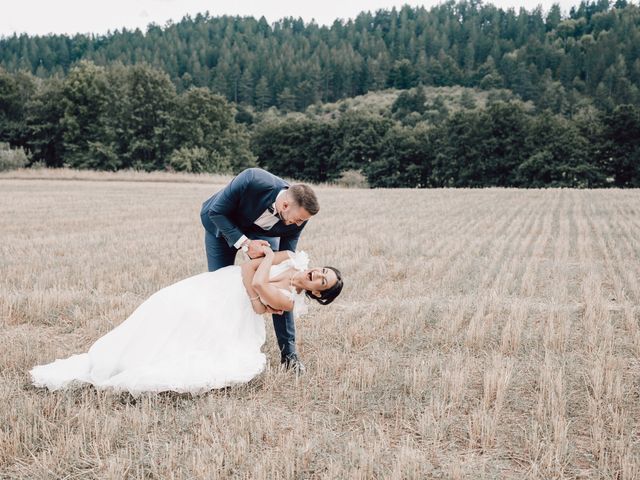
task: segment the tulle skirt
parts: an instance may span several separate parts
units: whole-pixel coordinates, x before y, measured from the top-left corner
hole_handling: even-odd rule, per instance
[[[267,359],[260,350],[265,340],[264,318],[254,312],[242,281],[240,267],[230,266],[216,271],[193,276],[158,291],[143,303],[121,324],[95,342],[88,351],[33,368],[30,373],[34,385],[56,390],[88,383],[100,389],[109,388],[118,391],[127,391],[135,395],[145,392],[168,391],[198,393],[235,384],[247,382],[263,371]]]

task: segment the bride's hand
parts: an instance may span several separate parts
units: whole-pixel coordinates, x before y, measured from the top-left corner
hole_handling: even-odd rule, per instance
[[[261,248],[262,253],[266,256],[274,255],[274,253],[270,246],[271,245],[263,245]]]
[[[257,240],[250,240],[245,243],[248,247],[247,255],[248,255],[250,259],[261,258],[264,254],[262,251],[262,247],[266,245],[267,246],[269,245],[267,241],[259,239]]]
[[[259,298],[260,297],[254,297],[250,299],[252,307],[255,313],[260,314],[269,313],[268,310],[267,306],[264,305]]]
[[[282,314],[285,312],[282,310],[274,310],[271,306],[263,304],[259,296],[258,298],[254,297],[251,300],[252,307],[255,313],[260,314],[268,313],[269,314]]]
[[[281,315],[284,313],[284,310],[276,310],[269,306],[270,305],[265,305],[266,311],[266,313],[272,314],[276,314]]]

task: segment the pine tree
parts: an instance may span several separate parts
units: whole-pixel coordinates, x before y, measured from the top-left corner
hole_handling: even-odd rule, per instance
[[[271,94],[267,80],[263,75],[258,82],[257,87],[256,85],[255,102],[256,108],[259,110],[263,110],[267,108],[271,103]]]

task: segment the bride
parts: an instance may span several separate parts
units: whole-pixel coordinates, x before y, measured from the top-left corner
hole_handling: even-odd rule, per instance
[[[267,359],[260,349],[265,340],[265,326],[261,314],[292,310],[296,317],[307,312],[306,296],[324,305],[331,303],[341,292],[343,283],[340,272],[332,267],[308,268],[308,257],[305,252],[274,252],[265,245],[264,257],[252,260],[240,266],[232,266],[190,277],[160,290],[143,302],[125,321],[96,341],[87,352],[35,367],[30,372],[34,386],[56,390],[87,382],[98,388],[108,388],[132,393],[168,391],[198,393],[248,381],[263,371]]]

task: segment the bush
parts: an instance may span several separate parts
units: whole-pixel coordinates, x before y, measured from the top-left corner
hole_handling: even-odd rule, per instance
[[[342,172],[340,177],[334,182],[335,184],[343,187],[352,188],[370,188],[366,178],[360,170],[351,170],[347,170]]]
[[[11,149],[7,143],[0,143],[0,171],[7,171],[26,167],[29,162],[29,158],[22,148],[15,149]]]
[[[187,148],[184,147],[173,151],[169,159],[169,166],[177,171],[195,173],[230,173],[231,166],[227,158],[221,156],[215,152],[210,152],[206,149],[201,147]]]

